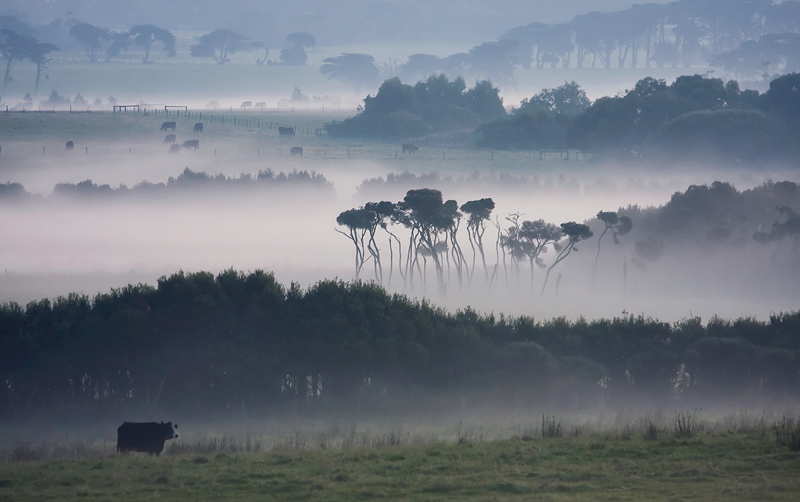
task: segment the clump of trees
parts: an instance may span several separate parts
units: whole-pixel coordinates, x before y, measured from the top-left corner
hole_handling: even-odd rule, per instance
[[[581,89],[573,83],[544,91],[522,102],[522,106],[510,115],[480,126],[477,131],[481,136],[477,142],[479,146],[495,148],[526,148],[549,149],[573,148],[596,152],[613,152],[627,156],[660,158],[674,160],[707,156],[732,160],[750,161],[780,159],[795,154],[800,144],[793,133],[799,126],[800,95],[794,90],[800,83],[800,74],[794,73],[775,78],[764,95],[752,90],[741,91],[737,82],[699,76],[679,76],[673,84],[648,77],[637,82],[634,88],[619,96],[602,98],[590,104]]]
[[[375,96],[367,96],[357,116],[341,121],[335,121],[325,125],[327,132],[334,136],[352,137],[407,138],[421,137],[433,131],[443,131],[475,128],[480,123],[505,115],[505,110],[498,90],[488,81],[478,82],[469,90],[461,77],[451,81],[445,75],[432,75],[425,81],[418,82],[413,86],[404,84],[397,78],[388,79],[381,86]]]
[[[28,60],[36,65],[36,75],[34,83],[34,97],[38,94],[40,80],[51,60],[49,54],[59,49],[53,44],[41,42],[32,36],[18,33],[12,29],[1,28],[0,33],[0,51],[6,60],[3,82],[3,93],[12,81],[11,70],[15,61],[20,61]]]
[[[323,60],[323,64],[320,68],[321,73],[331,79],[339,80],[350,86],[358,91],[365,87],[371,87],[378,84],[380,80],[379,70],[375,64],[375,59],[371,55],[356,53],[346,53],[335,57],[330,57]]]
[[[160,44],[168,57],[173,57],[177,54],[175,48],[176,40],[174,36],[169,30],[150,24],[143,24],[132,26],[128,32],[116,32],[88,23],[78,23],[70,26],[69,33],[84,49],[90,62],[98,62],[105,48],[106,62],[119,55],[124,51],[129,50],[131,42],[145,51],[141,62],[145,64],[152,63],[150,59],[150,50],[156,42]]]
[[[216,275],[207,272],[177,273],[159,278],[156,285],[130,285],[91,297],[79,294],[18,304],[0,304],[0,419],[25,420],[47,414],[55,419],[143,412],[204,416],[248,412],[272,413],[286,409],[379,410],[408,405],[422,391],[443,401],[470,391],[486,394],[493,406],[509,406],[523,398],[538,405],[570,409],[595,407],[601,394],[607,405],[624,404],[632,394],[652,399],[713,400],[715,396],[754,393],[765,398],[797,396],[800,313],[775,314],[767,321],[688,318],[672,324],[648,317],[628,315],[594,321],[484,315],[469,308],[454,313],[401,295],[391,295],[376,284],[324,280],[304,289],[297,284],[281,285],[272,273],[259,270],[245,273],[228,269]]]
[[[310,171],[294,171],[287,173],[276,173],[270,169],[260,171],[255,175],[243,173],[239,176],[228,176],[221,174],[211,175],[205,172],[186,169],[176,177],[170,177],[166,183],[153,183],[144,181],[130,188],[124,185],[113,187],[107,184],[98,185],[89,179],[76,183],[60,183],[55,186],[52,193],[44,200],[77,200],[87,203],[101,199],[117,199],[143,197],[167,199],[176,195],[206,194],[210,191],[243,190],[260,190],[273,188],[315,190],[330,194],[333,194],[333,186],[323,175]],[[0,202],[13,202],[21,199],[23,193],[27,197],[33,197],[20,184],[0,185]]]

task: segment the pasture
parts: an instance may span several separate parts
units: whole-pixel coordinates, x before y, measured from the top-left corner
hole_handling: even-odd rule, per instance
[[[488,500],[511,499],[551,501],[592,500],[638,501],[643,500],[795,500],[800,489],[800,454],[776,442],[776,430],[765,416],[741,414],[714,422],[701,420],[693,413],[679,412],[665,421],[654,421],[653,415],[631,422],[616,420],[614,427],[569,424],[554,416],[511,431],[496,431],[488,424],[461,422],[438,434],[399,427],[373,432],[338,426],[317,433],[295,431],[268,445],[261,437],[239,434],[213,438],[190,435],[169,443],[164,455],[158,458],[139,454],[116,455],[112,443],[55,443],[46,448],[20,445],[5,451],[0,470],[0,500],[298,500]]]

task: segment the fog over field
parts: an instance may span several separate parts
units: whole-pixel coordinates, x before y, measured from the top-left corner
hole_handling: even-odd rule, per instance
[[[184,467],[204,469],[231,455],[337,450],[511,441],[536,448],[526,470],[558,457],[543,440],[586,441],[588,456],[605,455],[605,442],[628,441],[630,465],[658,456],[658,448],[714,445],[730,457],[729,435],[786,463],[798,460],[776,449],[800,451],[800,393],[800,0],[656,0],[642,5],[629,0],[418,0],[176,1],[2,0],[0,12],[0,499],[21,485],[5,466],[15,462],[85,459],[114,463],[113,435],[121,421],[180,420],[182,440],[165,453],[193,457]],[[544,493],[545,481],[515,473],[525,490],[493,487],[486,496]],[[438,480],[424,491],[381,494],[391,499],[465,494]],[[731,473],[688,464],[663,469],[718,481]],[[324,480],[302,488],[311,500],[346,478],[325,470]],[[170,471],[154,482],[159,495],[184,482]],[[245,483],[292,484],[284,479],[254,477]],[[97,490],[97,500],[125,498]]]
[[[334,231],[338,213],[374,200],[400,201],[408,189],[436,188],[459,203],[491,196],[503,230],[510,224],[505,218],[511,213],[555,223],[590,220],[599,210],[614,211],[631,205],[645,208],[665,204],[673,193],[718,180],[730,181],[738,190],[753,188],[769,180],[797,179],[787,168],[756,169],[752,166],[700,165],[655,168],[572,161],[540,161],[534,153],[481,152],[447,147],[424,147],[418,155],[395,155],[397,145],[382,143],[371,146],[316,138],[282,139],[269,130],[243,131],[209,124],[203,134],[201,150],[168,155],[157,128],[162,119],[145,117],[117,124],[122,130],[107,138],[79,134],[79,123],[97,119],[73,114],[57,131],[42,125],[37,141],[17,141],[4,145],[0,165],[3,182],[20,182],[28,192],[45,197],[21,203],[6,202],[0,221],[5,243],[0,253],[7,275],[0,289],[3,300],[23,302],[78,290],[88,295],[131,282],[153,283],[158,276],[180,270],[264,269],[274,271],[281,281],[309,285],[323,278],[354,278],[352,243]],[[428,270],[428,287],[404,285],[395,269],[391,290],[425,297],[453,309],[470,305],[481,310],[548,318],[557,315],[597,317],[619,315],[623,310],[673,320],[689,316],[766,316],[772,312],[792,309],[796,287],[777,271],[749,264],[758,248],[743,256],[720,249],[676,249],[650,270],[630,269],[626,292],[622,273],[635,241],[646,236],[636,220],[633,235],[621,237],[623,252],[617,245],[608,249],[595,288],[588,286],[597,237],[581,245],[574,262],[564,269],[557,299],[553,290],[538,298],[545,270],[536,268],[532,292],[527,262],[509,280],[497,258],[496,229],[489,224],[485,237],[489,266],[498,265],[498,290],[490,293],[483,282],[479,257],[473,287],[459,289],[452,278],[447,295],[437,294],[433,269]],[[91,180],[94,184],[133,188],[141,182],[164,183],[188,170],[236,177],[270,169],[275,172],[314,171],[333,185],[322,191],[294,188],[256,190],[243,187],[186,187],[167,196],[113,196],[70,197],[52,192],[57,184]],[[376,185],[362,182],[405,172],[440,177],[439,181],[398,181],[393,185]],[[290,145],[305,144],[304,158],[287,158]],[[202,137],[185,131],[194,120],[182,120],[178,129],[182,137]],[[68,153],[62,146],[66,138],[76,138],[76,149]],[[380,236],[379,246],[385,257],[388,253],[388,240]],[[368,280],[376,278],[368,265],[360,276]],[[118,137],[130,134],[130,140],[122,143]]]

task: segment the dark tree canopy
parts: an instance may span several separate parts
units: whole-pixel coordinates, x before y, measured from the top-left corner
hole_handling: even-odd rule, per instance
[[[192,45],[190,49],[192,57],[212,57],[219,64],[224,64],[230,61],[228,56],[248,47],[243,44],[247,39],[247,37],[231,30],[225,29],[220,29],[199,37],[199,44]]]
[[[78,42],[86,48],[87,55],[90,62],[96,62],[101,55],[103,46],[111,40],[111,36],[107,30],[87,23],[79,23],[70,27],[69,32]]]
[[[141,47],[145,49],[145,54],[142,59],[142,63],[150,63],[149,56],[152,43],[159,42],[163,45],[163,49],[168,57],[174,57],[176,53],[175,50],[175,37],[170,31],[150,24],[134,25],[129,31],[137,46]]]

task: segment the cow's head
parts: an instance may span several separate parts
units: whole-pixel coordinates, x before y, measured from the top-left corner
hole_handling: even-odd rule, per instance
[[[166,423],[160,422],[165,426],[165,439],[174,439],[180,437],[177,431],[178,425],[176,424],[173,425],[171,422]]]

